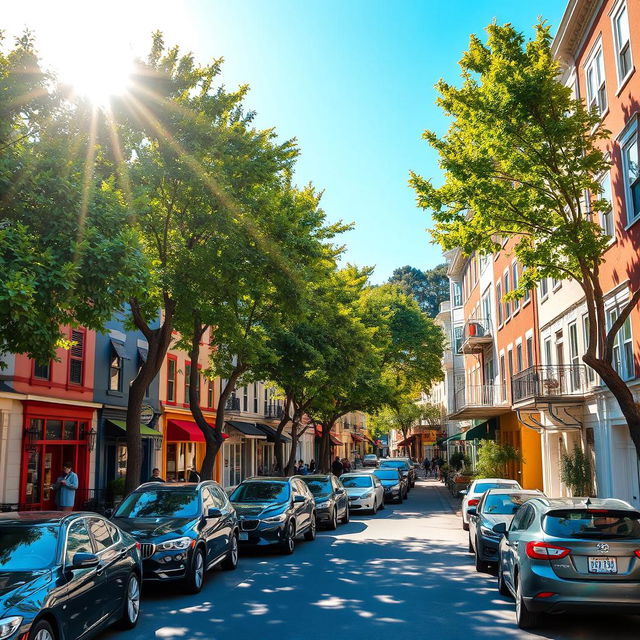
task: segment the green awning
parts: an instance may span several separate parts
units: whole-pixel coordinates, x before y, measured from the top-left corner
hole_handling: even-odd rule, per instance
[[[459,433],[437,441],[438,446],[442,446],[444,444],[449,443],[447,442],[457,441],[461,439],[463,434]]]
[[[140,424],[140,432],[142,437],[162,438],[162,433],[146,425]],[[126,422],[124,421],[112,419],[107,419],[107,422],[126,434]]]
[[[478,425],[461,434],[462,440],[467,441],[478,439],[495,439],[496,421],[492,418],[491,420],[485,421]]]

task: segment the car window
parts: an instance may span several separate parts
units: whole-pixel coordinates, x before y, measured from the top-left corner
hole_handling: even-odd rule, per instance
[[[544,517],[543,524],[544,532],[555,537],[606,539],[640,539],[640,514],[635,512],[619,511],[604,509],[586,510],[582,509],[568,509],[549,513]]]
[[[95,546],[96,553],[99,553],[112,546],[113,542],[109,529],[105,520],[98,518],[91,518],[89,521],[89,527]]]
[[[228,499],[226,494],[219,486],[215,486],[208,487],[212,493],[217,500],[220,506],[218,508],[222,509],[226,507],[228,503]]]
[[[282,502],[290,500],[290,483],[283,481],[257,481],[253,482],[249,481],[240,484],[233,492],[230,498],[232,502],[252,503],[269,502]]]
[[[520,506],[529,500],[540,494],[497,494],[485,493],[479,506],[479,511],[486,514],[503,515],[512,515],[516,513]]]
[[[209,487],[203,487],[202,492],[203,512],[206,514],[210,508],[221,508],[216,504],[216,500],[211,492]]]
[[[135,492],[129,495],[117,509],[114,517],[131,518],[151,518],[174,517],[182,518],[195,517],[201,512],[199,505],[199,499],[196,489],[180,491],[157,489],[145,491]]]
[[[372,486],[373,482],[373,476],[367,475],[361,476],[343,476],[341,479],[344,487],[351,488],[364,488]]]
[[[473,493],[483,493],[490,489],[518,489],[519,487],[516,483],[496,482],[480,482],[474,485],[470,492]]]
[[[51,566],[57,558],[59,525],[20,525],[4,525],[0,527],[0,571],[27,571],[40,570]]]
[[[114,544],[119,542],[121,541],[121,537],[120,530],[111,523],[107,521],[107,526]]]
[[[77,519],[69,527],[67,535],[67,539],[65,560],[65,564],[71,564],[73,560],[73,556],[77,553],[94,553],[88,529],[84,519]]]
[[[525,505],[522,509],[518,510],[513,520],[510,527],[510,531],[518,531],[523,530],[527,527],[525,526],[528,515],[531,510],[531,508]]]

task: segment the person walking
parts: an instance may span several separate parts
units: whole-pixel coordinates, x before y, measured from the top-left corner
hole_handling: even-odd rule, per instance
[[[63,473],[57,479],[55,483],[52,487],[56,494],[56,503],[59,510],[66,512],[72,511],[74,506],[76,492],[79,486],[79,482],[77,474],[73,471],[71,462],[66,462],[63,467]]]
[[[332,464],[332,472],[335,476],[339,477],[343,473],[344,469],[343,465],[338,455],[337,454]]]
[[[159,468],[155,468],[152,470],[152,474],[149,479],[148,482],[160,482],[164,483],[166,481],[160,476],[160,472]]]
[[[429,478],[430,474],[430,468],[431,464],[429,459],[426,455],[423,461],[423,465],[425,473],[425,478]]]

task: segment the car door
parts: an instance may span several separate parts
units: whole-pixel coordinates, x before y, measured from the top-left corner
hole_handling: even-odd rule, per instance
[[[306,493],[302,485],[304,483],[294,478],[291,482],[292,491],[294,500],[294,508],[296,520],[296,530],[300,531],[304,529],[308,526],[310,520],[309,507],[307,503],[308,502]],[[295,501],[300,495],[303,499],[302,501]]]
[[[223,529],[223,517],[209,518],[208,515],[209,509],[214,508],[222,511],[219,499],[214,495],[209,486],[203,486],[201,490],[202,495],[203,515],[203,523],[202,534],[206,542],[207,550],[207,564],[212,562],[222,554],[226,548]]]
[[[72,521],[68,527],[66,537],[64,562],[65,566],[65,574],[68,580],[67,587],[67,597],[65,613],[65,620],[68,630],[67,637],[78,640],[91,632],[101,621],[104,616],[104,598],[100,593],[104,586],[104,574],[99,567],[73,568],[73,558],[76,553],[94,553],[94,549],[85,518],[79,518]]]
[[[379,505],[383,505],[384,501],[384,490],[382,485],[378,477],[372,474],[373,485],[376,498]]]
[[[503,557],[503,575],[512,587],[514,586],[513,577],[515,568],[518,563],[518,559],[522,537],[533,518],[533,509],[530,505],[524,504],[517,512],[513,519],[509,528],[504,547],[506,553]]]
[[[337,506],[338,512],[340,514],[344,514],[347,508],[348,504],[348,498],[340,480],[334,477],[331,480]]]

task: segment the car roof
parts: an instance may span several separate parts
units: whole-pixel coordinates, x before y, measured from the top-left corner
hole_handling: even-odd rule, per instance
[[[621,510],[633,512],[638,511],[633,506],[623,500],[612,498],[595,498],[575,497],[555,498],[539,497],[532,499],[531,503],[539,504],[544,511],[548,511],[577,508],[586,509],[604,509]]]
[[[271,477],[261,476],[256,477],[252,477],[244,479],[241,484],[251,481],[252,482],[263,482],[263,481],[287,483],[293,478],[300,477],[300,476],[283,477],[275,476]]]
[[[58,524],[81,517],[91,516],[94,517],[103,517],[98,514],[91,512],[74,512],[72,513],[60,511],[16,511],[14,512],[0,513],[0,525],[9,524],[30,524],[34,525],[49,524]]]
[[[365,454],[364,458],[365,457],[378,457],[377,454],[373,453],[368,453],[370,454]]]
[[[197,483],[181,482],[147,482],[140,485],[134,491],[138,491],[142,489],[161,488],[165,490],[174,490],[198,488],[202,486],[216,485],[217,483],[211,480],[205,480]]]
[[[493,495],[519,495],[523,494],[530,495],[528,494],[544,497],[543,492],[537,489],[490,489],[485,492],[486,495],[490,494]]]
[[[501,483],[518,483],[518,481],[516,480],[504,478],[478,478],[473,481],[473,484],[480,483],[491,482],[496,483],[500,482]]]
[[[308,474],[304,476],[298,476],[304,481],[310,479],[324,479],[328,480],[331,478],[333,474]]]

